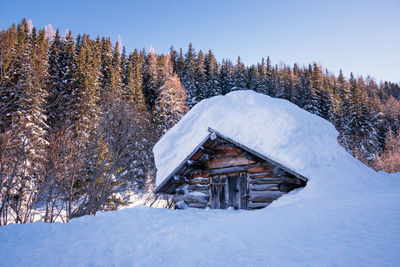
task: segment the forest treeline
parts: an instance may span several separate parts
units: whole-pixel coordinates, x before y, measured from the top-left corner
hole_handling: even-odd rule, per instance
[[[268,57],[256,65],[245,66],[239,56],[235,64],[229,60],[217,61],[212,51],[195,51],[191,43],[186,51],[171,48],[168,54],[157,54],[153,51],[135,50],[129,54],[117,43],[113,45],[108,37],[91,38],[86,34],[74,36],[70,30],[62,37],[58,31],[51,33],[34,28],[24,19],[20,23],[0,31],[0,225],[12,223],[26,223],[35,220],[50,222],[57,220],[67,221],[72,218],[95,213],[99,210],[110,210],[127,203],[123,193],[127,190],[135,192],[150,190],[154,187],[155,169],[151,150],[156,141],[194,105],[203,99],[237,90],[247,89],[287,100],[306,110],[332,122],[339,133],[338,140],[345,149],[361,161],[377,170],[393,172],[400,171],[400,91],[399,84],[388,82],[376,83],[371,77],[354,77],[352,73],[347,80],[341,71],[337,77],[315,63],[305,66],[273,65]]]

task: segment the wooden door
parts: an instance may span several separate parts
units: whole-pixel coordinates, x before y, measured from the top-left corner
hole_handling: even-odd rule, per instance
[[[233,207],[235,209],[248,209],[248,196],[247,173],[239,173],[241,174],[227,175],[217,175],[211,177],[210,196],[210,207],[216,209],[224,209],[229,207]]]
[[[211,177],[210,196],[210,208],[217,209],[225,209],[226,207],[226,189],[225,191],[226,185],[226,177],[224,176],[217,175]]]

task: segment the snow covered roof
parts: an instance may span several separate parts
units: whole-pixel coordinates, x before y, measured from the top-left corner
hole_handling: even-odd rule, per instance
[[[308,178],[307,188],[321,192],[330,193],[332,186],[339,185],[352,188],[349,192],[361,190],[364,185],[373,181],[376,176],[374,171],[361,163],[344,150],[337,142],[338,133],[331,123],[294,105],[288,101],[246,90],[247,91],[235,91],[223,96],[217,96],[202,101],[197,104],[173,127],[157,142],[153,149],[157,171],[156,186],[158,186],[173,173],[182,162],[208,137],[210,127],[225,136],[299,174]],[[324,183],[314,183],[314,180],[322,179]]]

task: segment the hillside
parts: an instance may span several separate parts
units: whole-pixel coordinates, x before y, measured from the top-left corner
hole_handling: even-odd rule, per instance
[[[338,132],[327,121],[300,109],[287,101],[276,99],[248,91],[239,91],[205,100],[196,105],[183,119],[164,136],[154,148],[159,181],[168,173],[168,166],[179,160],[206,131],[208,127],[213,127],[253,148],[266,152],[272,159],[280,160],[309,179],[306,187],[285,195],[266,208],[258,211],[232,210],[176,210],[158,209],[140,206],[114,212],[100,212],[95,216],[86,216],[72,220],[67,224],[56,223],[52,224],[38,223],[0,227],[0,256],[3,266],[36,266],[46,264],[76,266],[98,265],[137,266],[273,266],[309,265],[314,266],[336,265],[343,266],[393,266],[399,263],[400,240],[400,174],[391,174],[376,172],[355,159],[336,142]],[[252,138],[246,137],[237,125],[252,126]],[[175,147],[173,155],[162,154],[171,147]],[[219,115],[231,111],[223,117]]]

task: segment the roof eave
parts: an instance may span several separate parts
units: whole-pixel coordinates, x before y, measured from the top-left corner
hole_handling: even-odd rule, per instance
[[[164,188],[173,177],[175,175],[181,170],[184,165],[198,150],[210,137],[211,134],[213,133],[220,137],[245,150],[272,164],[273,164],[290,173],[302,180],[307,182],[308,180],[307,178],[296,172],[271,159],[264,155],[228,137],[224,135],[209,126],[208,129],[209,133],[202,141],[171,173],[165,178],[161,184],[156,187],[153,191],[155,193],[166,193],[167,189]]]
[[[155,193],[165,193],[166,190],[164,189],[163,191],[163,188],[173,177],[177,173],[181,170],[184,165],[198,150],[209,138],[211,134],[211,131],[200,143],[200,144],[196,146],[196,147],[180,164],[166,177],[161,184],[156,187],[153,191]]]

